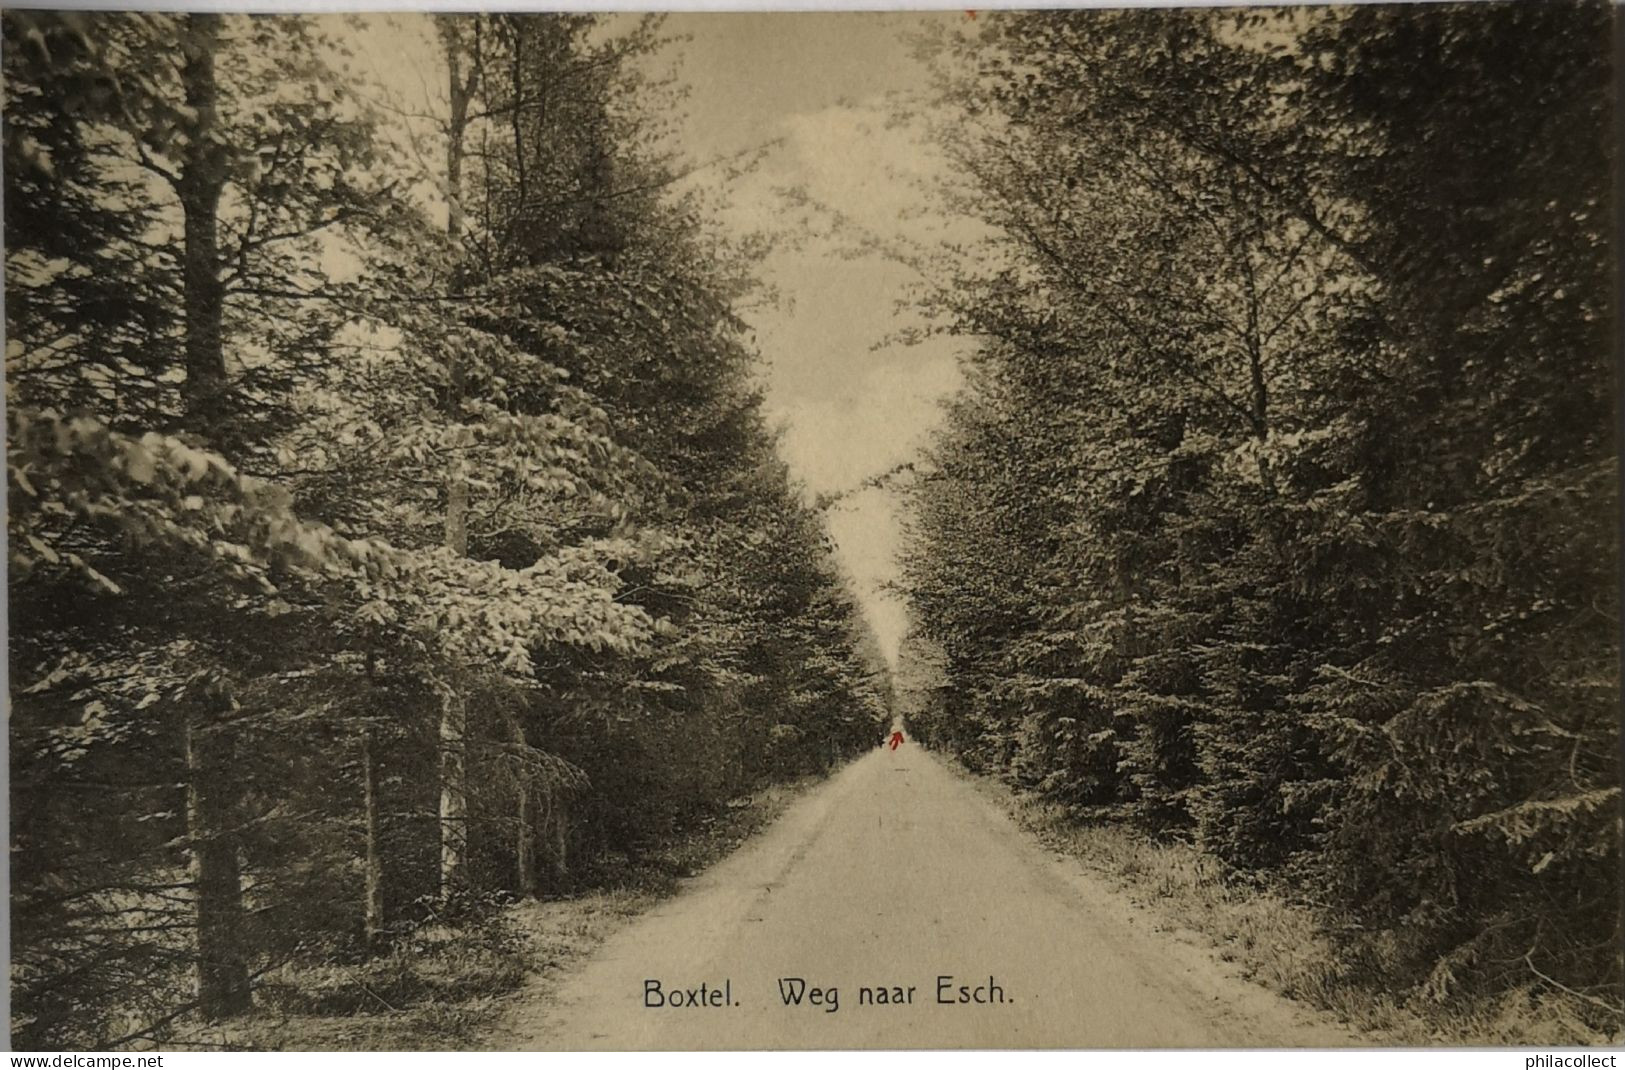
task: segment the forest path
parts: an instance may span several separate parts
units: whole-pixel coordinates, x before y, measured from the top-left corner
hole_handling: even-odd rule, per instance
[[[774,825],[611,939],[558,981],[558,1006],[521,996],[493,1043],[502,1047],[557,1049],[702,1049],[814,1048],[1342,1046],[1355,1039],[1330,1021],[1233,975],[1204,950],[1156,928],[1156,922],[1073,861],[1052,857],[970,784],[912,742],[860,758],[796,804]],[[731,1006],[645,1007],[649,979],[659,980],[663,994],[706,986],[702,999],[725,984]],[[837,990],[835,1004],[785,1006],[781,978]],[[962,985],[991,998],[990,975],[1005,1002],[938,1004],[938,975],[952,975],[950,996]],[[914,987],[911,1004],[860,1003],[860,986],[892,989]]]

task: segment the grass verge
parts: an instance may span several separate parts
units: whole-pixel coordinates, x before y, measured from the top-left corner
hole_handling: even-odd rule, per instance
[[[1491,999],[1434,1001],[1420,994],[1398,997],[1382,980],[1396,975],[1385,964],[1399,954],[1394,933],[1335,938],[1340,922],[1327,910],[1295,901],[1230,871],[1218,859],[1189,844],[1155,842],[1133,828],[1108,823],[1081,824],[1059,807],[1031,796],[1014,794],[1008,785],[990,776],[972,778],[1046,847],[1083,863],[1170,927],[1192,931],[1210,942],[1218,959],[1234,964],[1241,974],[1271,990],[1330,1013],[1375,1042],[1390,1045],[1596,1045],[1618,1043],[1622,1033],[1599,1033],[1584,1009],[1566,996],[1532,985]]]
[[[592,951],[616,930],[677,890],[680,880],[713,865],[778,817],[793,800],[824,778],[810,777],[768,787],[730,803],[723,811],[700,821],[674,842],[588,871],[597,886],[565,899],[515,903],[468,926],[426,926],[391,952],[358,965],[316,964],[287,966],[260,980],[257,1011],[247,1019],[190,1039],[189,1045],[256,1050],[465,1050],[483,1047],[509,996],[524,986],[528,997],[545,999],[564,968]]]

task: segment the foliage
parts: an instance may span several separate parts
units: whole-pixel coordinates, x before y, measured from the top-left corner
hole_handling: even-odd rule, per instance
[[[22,1048],[92,1048],[186,1039],[202,1020],[243,1014],[262,978],[412,957],[412,931],[471,917],[512,896],[563,892],[605,856],[654,851],[737,796],[781,779],[822,771],[878,737],[886,700],[851,597],[764,424],[744,328],[732,311],[750,277],[694,204],[671,192],[677,165],[651,150],[663,87],[640,72],[660,38],[653,20],[617,34],[587,16],[423,18],[463,96],[463,111],[407,132],[445,155],[484,144],[454,176],[403,147],[400,117],[351,71],[334,21],[308,17],[6,13],[5,120],[14,920],[14,1042]]]
[[[945,104],[971,118],[943,134],[969,182],[957,205],[999,228],[977,271],[957,267],[928,302],[943,329],[974,337],[977,347],[917,489],[907,584],[922,639],[943,651],[943,684],[912,714],[917,732],[1086,816],[1130,819],[1157,836],[1188,841],[1396,939],[1391,983],[1426,1001],[1536,988],[1613,1030],[1620,1007],[1616,480],[1610,360],[1608,14],[1599,4],[1406,9],[1001,15],[938,48],[946,59]]]

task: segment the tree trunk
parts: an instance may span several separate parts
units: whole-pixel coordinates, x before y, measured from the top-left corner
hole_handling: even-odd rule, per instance
[[[183,213],[184,384],[182,388],[187,428],[215,444],[224,429],[224,404],[227,388],[222,330],[224,293],[219,277],[217,228],[219,203],[225,180],[227,155],[217,138],[217,88],[214,65],[222,18],[216,14],[189,15],[182,39],[181,83],[192,118],[175,188]],[[201,1014],[214,1021],[248,1012],[252,1003],[243,930],[244,912],[241,871],[230,797],[233,772],[224,758],[223,726],[196,719],[187,725],[185,743],[187,824],[195,913],[196,996]]]
[[[509,16],[509,24],[512,30],[511,80],[513,97],[510,109],[510,124],[514,148],[516,216],[523,219],[528,209],[528,196],[525,151],[522,122],[523,88],[523,51],[525,40],[524,16]]]
[[[461,42],[454,23],[442,23],[442,34],[447,54],[449,73],[450,114],[446,153],[447,191],[447,235],[454,254],[462,235],[464,222],[461,187],[465,129],[472,88],[472,76],[466,82],[461,74]],[[458,450],[454,448],[448,463],[447,480],[447,510],[444,532],[446,545],[460,556],[467,553],[467,487]],[[459,420],[464,389],[464,372],[455,349],[447,347],[448,387],[446,410],[449,421],[455,426]],[[458,288],[454,279],[451,288],[454,293]]]
[[[439,813],[441,834],[440,897],[443,903],[451,901],[462,888],[466,879],[467,844],[466,751],[466,704],[456,686],[446,684],[442,696],[442,712],[440,724],[440,779],[441,789]]]
[[[241,877],[235,834],[230,830],[231,814],[225,800],[232,773],[220,759],[219,729],[193,722],[186,732],[187,798],[187,827],[190,846],[196,933],[196,995],[200,1012],[211,1021],[243,1014],[250,1009],[252,1000],[243,939],[243,909]]]
[[[214,444],[224,430],[227,382],[222,333],[224,290],[219,277],[218,242],[218,208],[225,181],[227,155],[217,138],[217,92],[215,65],[221,18],[216,14],[189,15],[187,32],[183,35],[181,78],[187,105],[194,113],[176,188],[183,214],[183,293],[185,325],[183,394],[188,427]]]
[[[550,796],[546,819],[544,852],[546,859],[549,889],[557,894],[568,891],[569,878],[567,853],[568,809],[565,793],[553,791]]]
[[[528,744],[521,719],[515,717],[512,722],[512,736],[519,765],[517,776],[518,785],[516,843],[517,890],[523,896],[533,898],[537,896],[539,889],[536,860],[536,798],[540,788],[524,760],[527,755]]]
[[[463,226],[463,208],[461,194],[462,165],[464,157],[464,139],[468,121],[468,109],[473,96],[480,57],[472,56],[470,68],[465,77],[463,70],[465,44],[460,27],[462,16],[442,15],[437,17],[437,27],[448,66],[449,121],[447,127],[447,175],[448,237],[453,245],[461,238]]]
[[[362,739],[362,756],[364,787],[365,836],[365,931],[369,947],[376,946],[383,932],[385,923],[384,880],[380,840],[381,830],[378,773],[373,732],[368,728]]]
[[[453,681],[442,696],[439,815],[441,831],[440,895],[443,902],[452,899],[466,877],[467,813],[465,747],[466,706]],[[448,63],[450,112],[446,151],[448,238],[455,254],[463,229],[461,182],[468,108],[475,84],[474,71],[463,77],[463,44],[457,16],[440,16],[437,24]],[[460,557],[467,554],[468,490],[459,446],[454,445],[447,466],[444,544]],[[465,376],[455,351],[448,346],[448,390],[445,407],[451,428],[459,423]],[[454,267],[453,292],[458,271]]]

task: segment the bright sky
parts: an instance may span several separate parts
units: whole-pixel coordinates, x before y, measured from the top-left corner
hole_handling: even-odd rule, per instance
[[[909,346],[880,344],[893,332],[918,320],[899,305],[916,276],[878,253],[853,255],[853,238],[830,234],[829,219],[786,198],[784,190],[798,187],[815,203],[832,206],[882,242],[904,239],[920,244],[975,237],[974,224],[922,211],[945,167],[918,126],[895,122],[890,103],[922,92],[927,72],[912,56],[909,38],[931,20],[964,21],[965,12],[673,14],[665,29],[683,38],[656,66],[676,64],[679,78],[689,89],[676,147],[696,163],[775,143],[757,169],[726,188],[719,224],[741,234],[767,230],[784,238],[763,269],[783,300],[743,312],[756,331],[770,418],[782,429],[781,452],[810,495],[851,491],[826,512],[827,526],[887,656],[893,660],[907,622],[901,603],[882,588],[895,576],[900,533],[899,497],[889,488],[855,489],[915,455],[939,416],[938,401],[959,384],[954,344],[944,338]],[[356,41],[359,60],[401,100],[419,103],[443,81],[425,23],[407,15],[386,26],[374,20]]]
[[[698,160],[782,139],[758,170],[732,188],[723,224],[743,230],[791,226],[804,216],[778,191],[799,186],[816,202],[833,206],[881,240],[938,241],[946,234],[967,237],[966,224],[918,212],[944,165],[917,127],[892,123],[888,98],[925,89],[925,70],[911,56],[907,38],[929,20],[964,20],[963,11],[930,13],[674,15],[667,26],[692,38],[683,48],[681,76],[691,87],[683,144]],[[880,344],[899,327],[919,321],[898,306],[916,275],[878,254],[852,257],[850,239],[808,236],[774,252],[765,265],[768,280],[788,299],[781,306],[750,311],[764,361],[769,413],[783,428],[782,453],[811,494],[847,491],[913,457],[940,416],[939,400],[959,385],[954,343],[944,338],[910,346]],[[882,587],[895,576],[900,533],[898,495],[886,487],[861,490],[844,497],[826,513],[828,527],[889,659],[907,626],[903,606]]]

